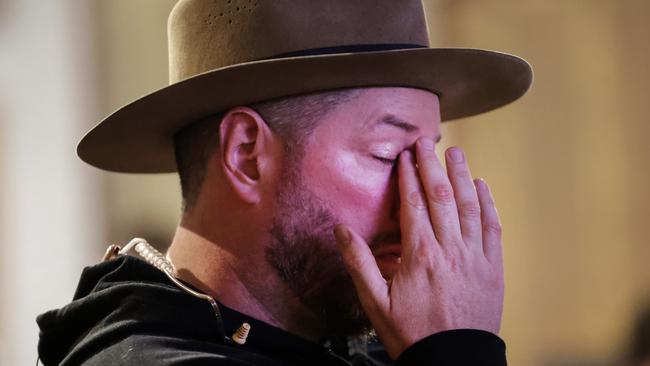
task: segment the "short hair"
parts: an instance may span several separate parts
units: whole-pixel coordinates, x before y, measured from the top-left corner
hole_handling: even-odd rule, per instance
[[[293,164],[297,164],[305,145],[306,140],[311,134],[320,120],[340,105],[356,98],[360,92],[362,88],[354,88],[312,93],[275,99],[249,105],[254,110],[258,113],[273,132],[279,135],[283,142],[287,160]],[[192,208],[195,204],[205,178],[208,161],[219,145],[219,125],[228,110],[226,110],[184,127],[174,135],[174,148],[182,195],[182,206],[184,211]]]

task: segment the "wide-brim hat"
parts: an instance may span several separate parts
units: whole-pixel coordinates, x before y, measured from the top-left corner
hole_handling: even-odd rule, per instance
[[[442,121],[447,121],[492,110],[516,100],[527,91],[532,81],[532,70],[527,61],[513,55],[477,49],[430,48],[424,10],[420,0],[332,0],[323,1],[280,0],[180,0],[173,9],[168,21],[170,85],[138,99],[108,116],[83,137],[76,149],[80,158],[91,165],[110,171],[141,173],[176,172],[173,142],[173,135],[185,126],[235,106],[312,92],[354,87],[395,86],[425,89],[439,95]]]

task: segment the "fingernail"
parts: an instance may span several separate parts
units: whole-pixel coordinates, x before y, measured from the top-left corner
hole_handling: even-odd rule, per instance
[[[349,231],[346,229],[341,225],[337,225],[334,229],[334,233],[338,240],[346,244],[350,242],[351,237]]]
[[[400,159],[404,159],[400,162],[402,163],[402,162],[406,164],[413,162],[413,158],[412,154],[409,150],[405,150],[400,153]]]
[[[423,137],[419,140],[422,148],[426,150],[434,150],[435,148],[435,144],[433,140],[427,137]]]
[[[480,190],[485,190],[486,186],[484,180],[481,178],[476,178],[474,181],[477,189]]]
[[[448,150],[448,155],[451,161],[457,163],[463,162],[464,160],[464,155],[461,149],[459,148],[453,147],[449,149]]]

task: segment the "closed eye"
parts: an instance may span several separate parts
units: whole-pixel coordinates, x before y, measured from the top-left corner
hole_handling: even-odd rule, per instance
[[[373,156],[373,158],[383,164],[388,166],[392,166],[396,164],[397,160],[395,159],[391,159],[377,156]]]

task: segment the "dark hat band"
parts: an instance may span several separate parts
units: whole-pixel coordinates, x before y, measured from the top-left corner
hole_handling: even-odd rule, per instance
[[[387,51],[392,50],[406,49],[427,48],[427,46],[412,44],[358,44],[356,45],[350,45],[327,47],[317,48],[295,51],[284,53],[263,59],[265,60],[283,58],[331,54],[354,53]]]

